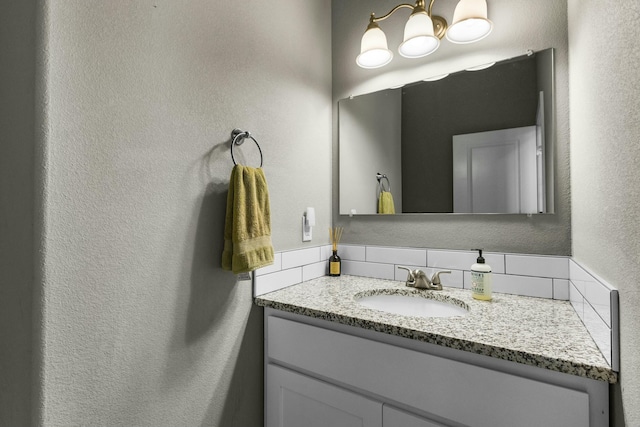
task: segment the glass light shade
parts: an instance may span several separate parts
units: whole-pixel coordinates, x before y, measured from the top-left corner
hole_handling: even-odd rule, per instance
[[[379,27],[375,26],[367,29],[362,38],[361,45],[361,53],[357,56],[356,61],[360,67],[369,69],[381,67],[387,64],[391,61],[393,54],[388,48],[386,36],[382,30]]]
[[[487,5],[486,0],[460,0],[455,9],[452,24],[447,28],[446,37],[452,43],[464,44],[478,41],[489,35],[492,29],[493,25],[491,21],[487,19]]]
[[[409,58],[417,58],[422,57],[434,52],[439,47],[440,41],[434,34],[433,23],[431,19],[425,12],[420,13],[415,13],[410,16],[405,26],[403,43],[399,47],[399,52],[401,56]]]

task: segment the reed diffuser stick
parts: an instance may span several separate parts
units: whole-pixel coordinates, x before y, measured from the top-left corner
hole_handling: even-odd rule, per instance
[[[330,241],[331,239],[332,247],[333,251],[337,251],[337,246],[341,238],[343,231],[343,227],[329,227]]]

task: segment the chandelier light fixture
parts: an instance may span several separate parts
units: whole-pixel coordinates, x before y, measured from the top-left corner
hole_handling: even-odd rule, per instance
[[[363,68],[379,68],[389,63],[393,57],[393,52],[389,50],[385,34],[379,27],[378,22],[385,20],[400,9],[407,8],[412,10],[404,30],[404,38],[398,49],[401,56],[409,58],[420,58],[435,52],[439,47],[441,38],[446,37],[451,43],[462,44],[476,42],[488,36],[492,29],[493,25],[491,21],[487,19],[487,5],[486,0],[460,0],[455,9],[451,26],[442,16],[432,15],[432,7],[435,0],[430,0],[429,7],[425,9],[425,0],[417,0],[415,5],[401,3],[384,16],[376,17],[375,13],[371,13],[368,25],[361,42],[361,52],[356,59],[357,64]]]

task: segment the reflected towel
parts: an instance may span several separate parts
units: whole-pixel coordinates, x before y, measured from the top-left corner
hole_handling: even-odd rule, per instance
[[[271,239],[270,208],[268,191],[266,179],[262,169],[238,165],[234,165],[231,175],[227,200],[224,235],[224,248],[222,256],[222,268],[231,271],[236,274],[252,271],[256,269],[273,263],[274,255]]]
[[[393,198],[391,192],[385,191],[381,191],[378,202],[378,214],[395,214],[395,210]]]

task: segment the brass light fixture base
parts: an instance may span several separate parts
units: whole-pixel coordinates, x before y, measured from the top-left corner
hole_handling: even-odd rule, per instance
[[[433,24],[434,30],[434,34],[437,38],[441,40],[445,35],[446,31],[448,27],[447,21],[442,17],[441,16],[433,15],[431,17]]]

